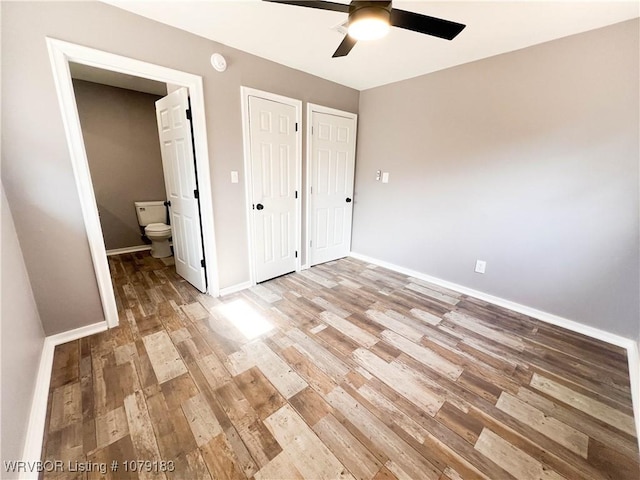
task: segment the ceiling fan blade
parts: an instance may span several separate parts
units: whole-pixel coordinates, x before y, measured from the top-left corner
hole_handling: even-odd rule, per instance
[[[390,19],[391,25],[413,31],[449,40],[455,38],[466,26],[466,25],[446,20],[428,16],[412,12],[396,9],[392,9],[390,13]]]
[[[349,54],[349,53],[358,41],[346,34],[344,38],[331,58],[343,57]]]
[[[262,0],[268,2],[275,3],[319,9],[347,13],[349,12],[349,5],[338,3],[323,1],[307,1],[285,0]]]

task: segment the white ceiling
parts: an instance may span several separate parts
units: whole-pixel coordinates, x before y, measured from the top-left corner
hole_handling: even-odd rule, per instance
[[[356,89],[362,90],[409,78],[627,20],[640,16],[640,3],[636,1],[514,1],[496,2],[474,1],[394,1],[394,7],[454,21],[468,25],[456,39],[448,41],[392,27],[390,34],[381,40],[359,43],[347,57],[335,59],[331,57],[342,39],[342,35],[331,29],[347,19],[342,13],[263,2],[259,0],[158,1],[106,0],[111,4],[140,15],[196,34],[224,44]],[[233,68],[233,58],[228,58],[229,68]]]

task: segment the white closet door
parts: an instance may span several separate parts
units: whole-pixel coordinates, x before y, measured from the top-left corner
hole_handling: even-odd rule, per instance
[[[311,146],[311,160],[310,217],[310,264],[315,265],[347,256],[350,252],[353,203],[356,133],[356,118],[312,111],[311,116],[312,125]]]
[[[296,108],[290,105],[254,96],[249,96],[249,126],[251,158],[251,209],[254,237],[254,269],[256,282],[264,281],[296,270],[297,260],[296,243],[297,235],[300,229],[297,218],[296,205],[297,200],[296,185],[297,169],[300,161],[296,148]]]

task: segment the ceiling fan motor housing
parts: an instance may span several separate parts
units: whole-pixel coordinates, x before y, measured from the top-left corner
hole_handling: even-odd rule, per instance
[[[355,23],[357,21],[368,18],[375,18],[383,21],[388,24],[390,23],[391,1],[352,1],[349,7],[349,24]]]

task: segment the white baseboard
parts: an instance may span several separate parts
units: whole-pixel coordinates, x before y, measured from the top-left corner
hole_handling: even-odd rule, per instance
[[[59,345],[107,330],[108,324],[104,321],[76,329],[45,337],[36,381],[36,386],[32,402],[26,438],[22,458],[26,462],[35,462],[41,459],[49,390],[52,371],[55,347]],[[19,479],[24,480],[38,479],[38,472],[22,472]]]
[[[106,252],[107,256],[117,255],[122,254],[129,253],[133,253],[141,251],[151,250],[151,245],[142,245],[138,246],[134,246],[108,250]]]
[[[628,348],[627,352],[629,367],[629,372],[634,414],[636,429],[636,433],[639,443],[639,451],[640,449],[640,351],[639,353],[640,345],[633,341],[633,345]]]
[[[638,343],[634,340],[608,332],[562,317],[482,292],[447,281],[413,270],[351,251],[350,257],[394,271],[462,293],[510,310],[535,318],[542,321],[626,349],[627,353],[634,414],[640,450],[640,359]]]
[[[219,296],[224,296],[241,291],[242,290],[249,288],[253,286],[252,282],[248,281],[247,281],[228,287],[219,290]]]
[[[41,460],[42,449],[45,426],[48,397],[50,383],[52,371],[54,351],[55,345],[49,341],[47,336],[44,341],[36,381],[35,389],[32,402],[24,448],[22,456],[22,460],[26,462],[35,462]],[[38,479],[38,472],[22,472],[19,478],[24,479]]]
[[[453,290],[508,309],[572,331],[627,349],[635,342],[630,339],[571,320],[524,305],[450,282],[413,270],[352,252],[349,256],[370,263],[428,282]]]
[[[98,333],[108,330],[107,322],[103,321],[99,322],[56,334],[46,337],[46,340],[52,343],[54,347],[65,343],[86,337]]]

